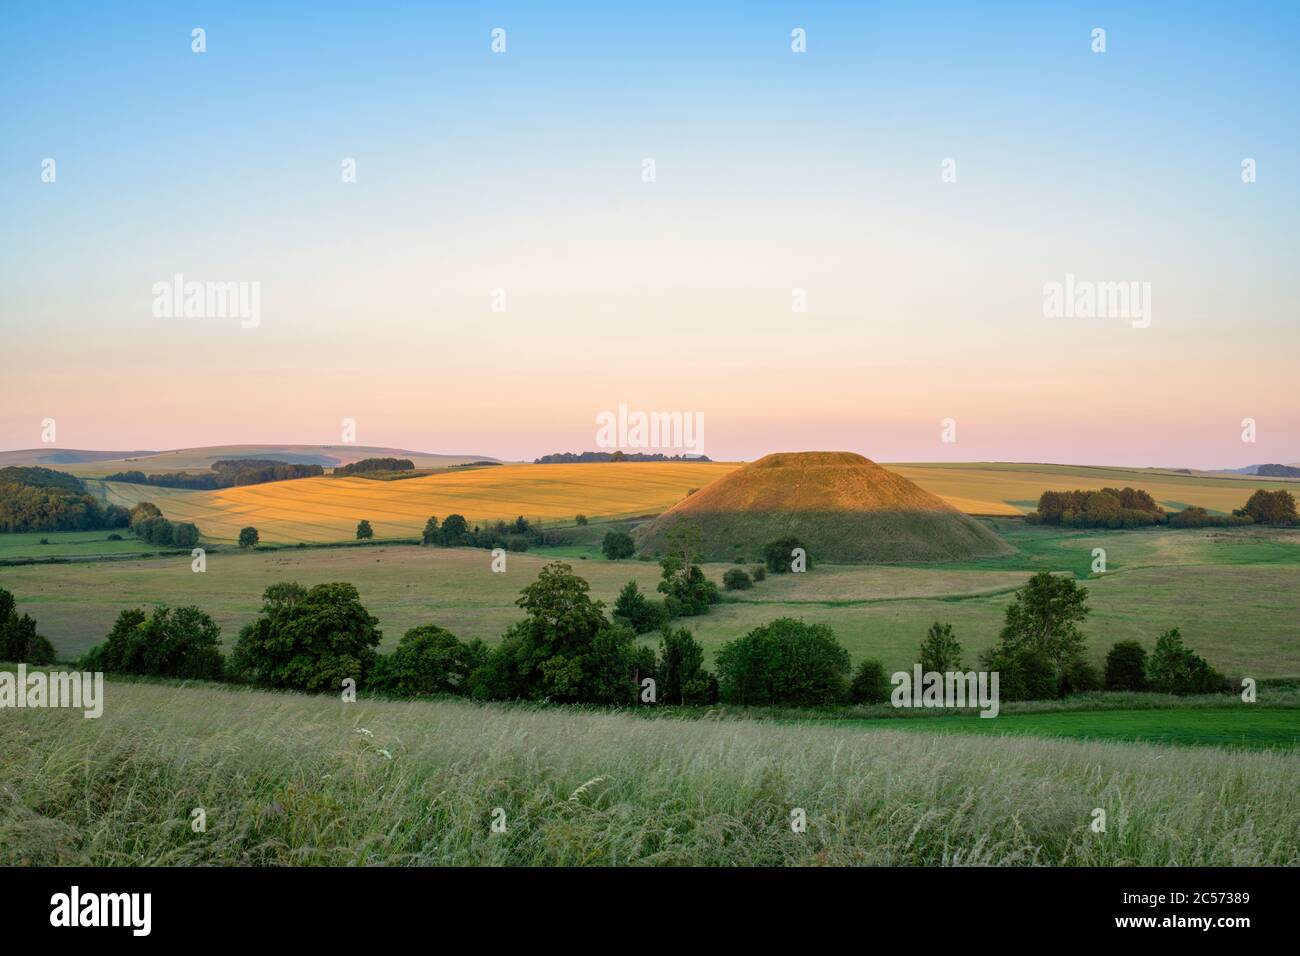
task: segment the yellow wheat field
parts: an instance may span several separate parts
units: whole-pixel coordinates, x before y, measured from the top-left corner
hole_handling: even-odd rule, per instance
[[[1171,511],[1190,504],[1225,513],[1243,506],[1256,488],[1286,488],[1300,494],[1300,481],[1176,472],[1172,470],[1022,463],[947,463],[943,464],[893,464],[886,466],[967,513],[985,515],[1020,515],[1034,509],[1041,492],[1130,486],[1148,491],[1156,501]]]
[[[740,466],[734,463],[595,463],[547,465],[521,464],[442,473],[398,481],[324,477],[202,492],[93,481],[106,501],[129,506],[146,499],[158,505],[169,519],[195,522],[209,541],[234,541],[244,525],[257,527],[264,543],[286,543],[352,540],[358,520],[369,519],[378,538],[418,537],[428,517],[460,513],[472,523],[523,516],[544,521],[569,521],[579,512],[596,519],[660,514],[687,495]],[[1287,487],[1300,493],[1300,482],[1178,473],[1167,470],[1001,463],[911,464],[886,466],[967,513],[982,515],[1018,515],[1032,509],[1042,491],[1129,485],[1147,490],[1167,509],[1193,504],[1224,513],[1242,506],[1254,489]]]
[[[737,467],[726,463],[653,463],[512,465],[443,473],[397,481],[380,481],[361,478],[313,478],[201,492],[104,482],[105,500],[129,506],[143,499],[155,502],[170,520],[196,522],[206,540],[235,541],[242,526],[256,526],[264,543],[339,541],[353,539],[358,520],[369,520],[377,538],[418,537],[428,517],[462,513],[471,524],[523,516],[544,521],[570,521],[579,512],[595,519],[659,514],[688,494]]]

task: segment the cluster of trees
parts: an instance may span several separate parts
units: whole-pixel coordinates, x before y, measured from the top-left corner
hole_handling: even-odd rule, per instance
[[[268,459],[225,459],[214,461],[206,473],[177,472],[147,475],[135,469],[108,475],[104,480],[171,488],[198,490],[207,490],[319,476],[325,474],[322,466],[315,464],[291,464]]]
[[[163,517],[160,509],[150,502],[141,502],[129,511],[129,523],[131,531],[142,539],[163,547],[191,548],[198,543],[200,532],[196,525],[190,522],[173,522]]]
[[[660,561],[661,577],[657,590],[665,596],[657,602],[643,594],[635,581],[628,581],[614,603],[613,615],[639,634],[652,632],[675,618],[702,615],[721,600],[718,586],[705,577],[700,561],[700,533],[697,527],[684,522],[673,527],[667,535],[667,552]],[[768,570],[784,573],[791,570],[791,551],[802,547],[797,538],[787,537],[770,543],[764,549],[766,563],[748,569],[730,568],[723,574],[723,589],[730,591],[752,589],[754,583],[765,580]],[[608,532],[602,549],[608,558],[630,557],[633,550],[632,537],[622,532]]]
[[[565,543],[565,536],[557,532],[545,531],[522,516],[517,517],[513,522],[499,521],[484,527],[476,525],[471,528],[463,515],[454,513],[449,515],[439,525],[439,519],[435,516],[428,519],[422,533],[422,543],[426,545],[448,547],[476,547],[488,549],[503,548],[509,551],[520,552],[527,551],[530,546],[547,546]]]
[[[124,528],[129,524],[129,513],[118,505],[102,505],[86,491],[84,482],[70,474],[46,468],[9,466],[0,469],[0,532],[73,531]]]
[[[1107,656],[1104,674],[1084,658],[1085,639],[1079,626],[1088,615],[1087,590],[1071,579],[1041,572],[1017,592],[1007,610],[998,643],[979,660],[985,671],[999,671],[999,694],[1002,701],[1039,700],[1104,689],[1115,691],[1153,691],[1176,694],[1211,693],[1228,689],[1226,678],[1184,645],[1177,627],[1160,635],[1150,657],[1138,641],[1121,641],[1112,646]],[[934,623],[919,647],[918,660],[924,672],[963,672],[962,649],[949,624]],[[891,689],[883,664],[876,659],[861,662],[850,684],[849,699],[856,704],[888,701]]]
[[[1296,501],[1291,492],[1284,489],[1272,491],[1261,489],[1255,491],[1242,509],[1234,510],[1233,516],[1247,518],[1258,524],[1290,526],[1300,523],[1300,519],[1297,515]]]
[[[90,649],[78,663],[83,670],[192,679],[223,680],[226,675],[224,658],[220,651],[220,628],[209,616],[194,606],[174,608],[160,606],[147,613],[139,608],[122,610],[103,643]]]
[[[44,666],[53,662],[54,652],[51,643],[37,632],[35,620],[26,614],[19,616],[16,610],[16,603],[11,593],[0,587],[0,660]]]
[[[1240,526],[1253,523],[1252,518],[1235,515],[1224,515],[1212,514],[1202,507],[1190,505],[1183,510],[1168,514],[1167,523],[1170,527],[1179,528],[1194,528]]]
[[[768,543],[762,549],[763,564],[756,565],[747,571],[742,568],[733,568],[724,573],[723,580],[724,589],[729,591],[752,589],[754,583],[764,581],[769,570],[779,574],[793,571],[795,552],[802,552],[803,571],[812,569],[812,562],[800,540],[792,536],[787,536]]]
[[[1176,694],[1211,693],[1228,689],[1227,679],[1203,658],[1185,646],[1179,629],[1172,628],[1157,639],[1154,651],[1149,655],[1144,647],[1136,641],[1117,642],[1108,653],[1105,666],[1104,685],[1107,690],[1126,691],[1152,691]]]
[[[415,466],[412,460],[387,457],[377,457],[364,459],[334,468],[332,473],[336,476],[343,476],[376,472],[403,471],[414,470]]]
[[[192,679],[221,679],[280,689],[335,693],[348,684],[401,696],[455,694],[481,699],[517,699],[619,705],[639,702],[678,705],[724,702],[743,705],[817,707],[888,700],[892,687],[881,661],[867,659],[853,671],[849,656],[828,626],[781,617],[721,646],[712,672],[704,667],[704,651],[689,630],[661,624],[657,648],[637,644],[634,630],[618,612],[610,617],[567,563],[546,565],[515,603],[525,612],[496,646],[461,639],[432,623],[410,629],[390,654],[379,654],[382,633],[352,584],[336,582],[307,587],[291,582],[268,586],[258,618],[242,628],[228,660],[221,655],[219,626],[197,607],[123,610],[105,640],[78,661],[82,669]],[[1082,662],[1083,639],[1077,627],[1086,615],[1086,591],[1068,578],[1037,574],[1012,600],[998,645],[982,658],[984,668],[999,671],[1002,700],[1041,699],[1084,690],[1152,690],[1168,693],[1205,693],[1225,689],[1225,678],[1184,645],[1177,628],[1162,634],[1150,656],[1136,641],[1119,642],[1108,653],[1104,677]],[[0,655],[44,665],[54,658],[48,641],[35,636],[35,622],[15,612],[12,596],[0,589]],[[962,671],[962,649],[950,625],[934,622],[917,653],[924,671]]]
[[[1262,464],[1256,469],[1255,474],[1260,477],[1269,477],[1300,478],[1300,467],[1280,464]]]
[[[1164,524],[1178,528],[1198,528],[1257,524],[1289,526],[1298,523],[1295,500],[1292,494],[1284,489],[1273,491],[1261,489],[1254,492],[1244,507],[1233,511],[1231,515],[1214,515],[1199,506],[1189,506],[1178,512],[1165,512],[1146,491],[1127,487],[1122,489],[1104,488],[1098,491],[1045,491],[1040,497],[1037,509],[1026,516],[1028,522],[1070,527],[1133,528]]]
[[[1136,528],[1158,524],[1164,520],[1164,511],[1146,491],[1127,487],[1122,489],[1104,488],[1098,491],[1044,491],[1040,497],[1036,511],[1027,516],[1028,522],[1074,527]]]
[[[620,450],[609,452],[555,453],[546,455],[533,460],[538,464],[563,463],[630,462],[708,462],[712,460],[702,455],[678,455],[668,456],[662,453],[627,453]]]

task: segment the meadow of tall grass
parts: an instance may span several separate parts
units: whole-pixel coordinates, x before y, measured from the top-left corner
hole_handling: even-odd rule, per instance
[[[0,864],[179,865],[197,864],[342,865],[842,865],[846,864],[1255,865],[1300,863],[1300,759],[1293,753],[915,733],[737,720],[647,720],[621,713],[450,701],[356,702],[217,686],[108,682],[104,717],[87,721],[78,710],[0,711]],[[1104,833],[1090,828],[1098,807],[1107,813]],[[804,833],[791,827],[799,809],[807,816]]]

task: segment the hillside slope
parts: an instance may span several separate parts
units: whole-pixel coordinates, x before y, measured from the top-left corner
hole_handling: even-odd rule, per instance
[[[636,531],[640,552],[653,555],[664,550],[669,529],[682,520],[700,527],[705,558],[714,560],[756,559],[765,543],[788,534],[801,539],[814,562],[851,563],[925,563],[1011,553],[1011,549],[991,530],[907,479],[857,454],[846,452],[774,453],[719,479]]]

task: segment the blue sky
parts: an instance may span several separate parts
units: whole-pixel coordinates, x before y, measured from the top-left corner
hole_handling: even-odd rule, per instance
[[[882,460],[1007,458],[1222,465],[1300,458],[1300,421],[1293,406],[1296,330],[1298,4],[688,4],[662,3],[609,10],[606,5],[253,4],[7,5],[0,14],[0,319],[18,371],[1,388],[0,447],[31,446],[41,417],[59,417],[68,446],[157,447],[240,441],[331,441],[342,413],[367,421],[366,443],[523,456],[591,445],[592,415],[618,404],[703,411],[718,458],[805,447],[848,447]],[[175,273],[262,282],[268,321],[243,337],[222,326],[160,326],[148,313],[150,284]],[[1067,274],[1153,283],[1157,313],[1145,336],[1113,325],[1047,327],[1038,309],[1042,283]],[[972,422],[958,447],[935,447],[938,416]],[[1266,420],[1257,449],[1241,450],[1236,425],[1247,414]],[[484,315],[489,288],[511,290],[507,318]],[[792,321],[787,303],[792,286],[809,289],[810,313]],[[198,386],[243,375],[220,407]],[[642,157],[655,158],[659,180],[649,188],[638,179]],[[340,185],[341,158],[357,159],[358,183]],[[57,158],[58,184],[40,183],[42,158]],[[956,158],[958,182],[939,184],[939,162]],[[1240,183],[1242,157],[1258,161],[1258,183]],[[808,53],[790,53],[791,28],[807,30]],[[489,53],[492,28],[507,30],[507,54]],[[529,390],[539,366],[549,370],[545,398]],[[207,30],[207,53],[190,52],[194,26]],[[1092,28],[1107,30],[1107,52],[1090,52]],[[333,404],[303,397],[323,387]]]

